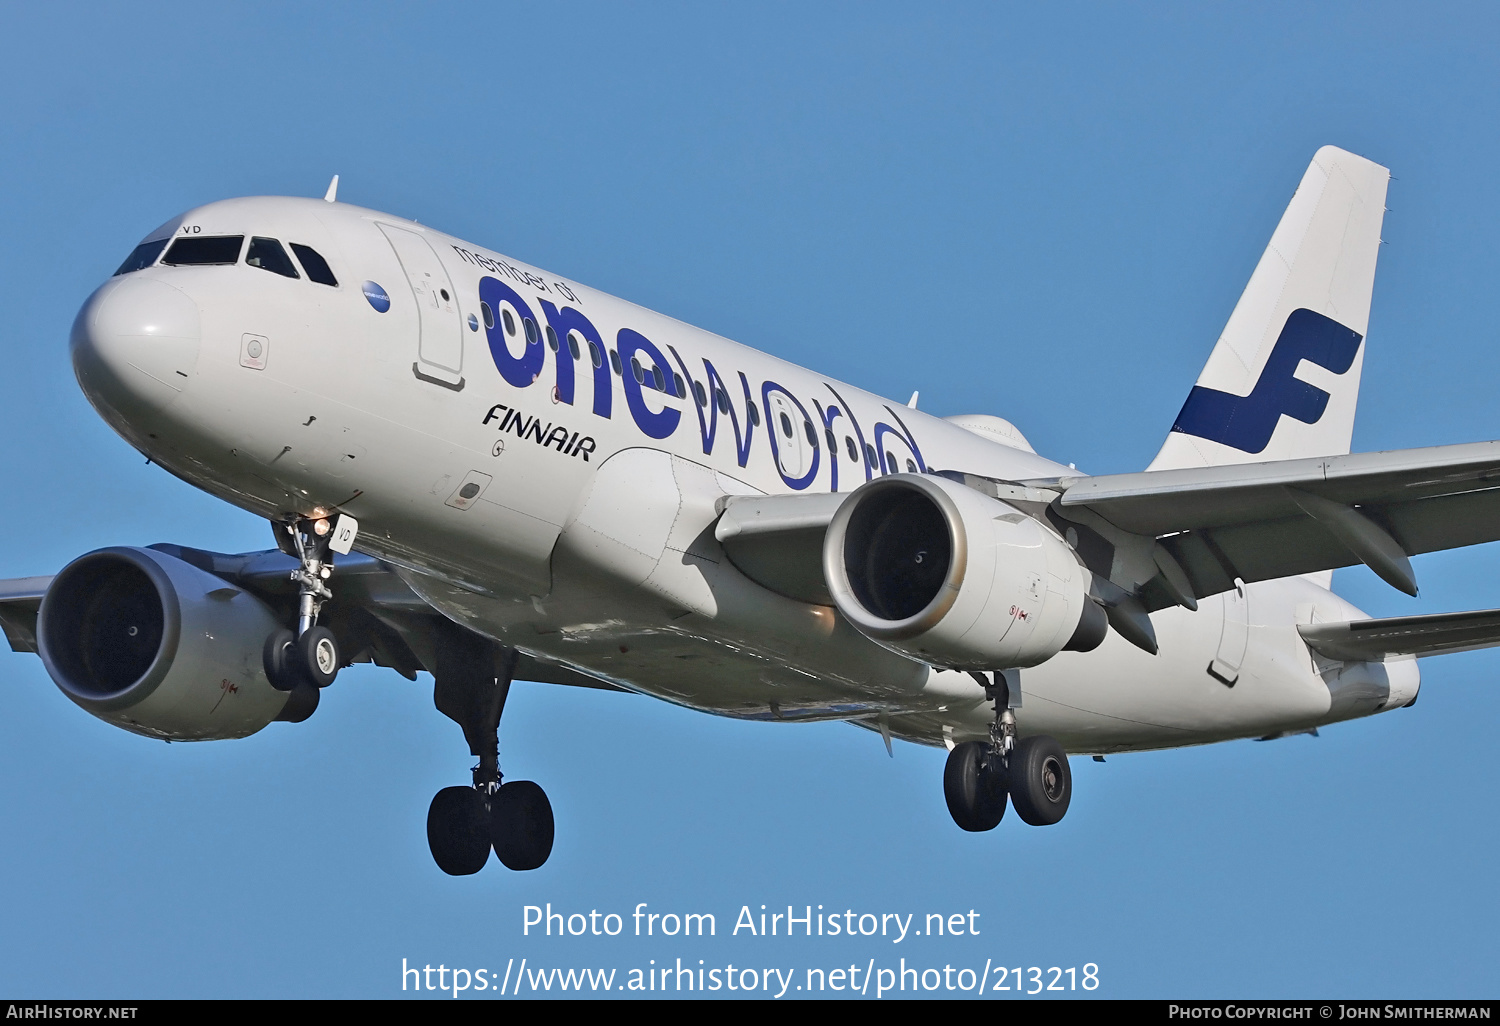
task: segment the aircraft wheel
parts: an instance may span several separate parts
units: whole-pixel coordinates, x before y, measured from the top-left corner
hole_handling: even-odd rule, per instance
[[[1056,824],[1068,810],[1071,798],[1071,776],[1066,753],[1055,739],[1045,736],[1033,736],[1019,740],[1008,759],[1011,800],[1023,822],[1036,826]]]
[[[951,816],[959,827],[972,833],[993,829],[1003,818],[1006,806],[1006,774],[1000,759],[992,754],[987,743],[969,740],[955,746],[949,755],[944,772],[944,794]]]
[[[273,688],[287,692],[294,691],[303,680],[297,670],[295,650],[296,637],[290,629],[281,628],[274,631],[267,637],[263,650],[263,667],[268,680]]]
[[[491,800],[491,838],[494,849],[501,862],[513,871],[537,869],[546,862],[552,849],[554,838],[554,819],[549,800],[540,786],[530,781],[503,783]]]
[[[341,659],[337,639],[327,627],[313,626],[296,639],[295,651],[298,668],[309,682],[320,688],[328,687],[337,676]]]
[[[490,847],[489,826],[484,796],[473,787],[453,786],[440,790],[430,804],[427,822],[427,832],[430,851],[439,868],[445,873],[452,876],[471,875],[481,870],[488,858]]]

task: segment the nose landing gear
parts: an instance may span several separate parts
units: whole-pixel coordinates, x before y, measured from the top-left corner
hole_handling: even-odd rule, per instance
[[[518,658],[517,653],[455,626],[447,630],[438,651],[434,698],[438,710],[459,724],[478,763],[473,772],[473,786],[446,787],[433,798],[427,817],[428,846],[439,869],[452,876],[471,875],[482,869],[492,848],[504,866],[514,870],[538,869],[549,858],[554,838],[554,820],[550,803],[541,787],[530,781],[502,782],[498,761],[498,728]]]
[[[332,533],[327,518],[273,524],[279,547],[299,560],[299,565],[290,577],[299,585],[297,631],[285,628],[274,631],[267,639],[263,652],[263,664],[268,680],[275,689],[292,693],[278,720],[299,722],[309,717],[318,705],[319,690],[333,683],[341,664],[341,655],[336,637],[328,628],[316,625],[321,606],[333,596],[326,583],[333,570]]]
[[[944,771],[944,794],[952,818],[962,830],[977,832],[993,829],[1003,818],[1008,797],[1022,821],[1035,826],[1055,824],[1063,818],[1071,800],[1071,776],[1065,751],[1054,738],[1038,735],[1017,740],[1015,716],[1010,707],[1011,688],[1016,671],[999,671],[990,682],[977,673],[996,709],[989,742],[969,741],[956,745],[951,751]]]

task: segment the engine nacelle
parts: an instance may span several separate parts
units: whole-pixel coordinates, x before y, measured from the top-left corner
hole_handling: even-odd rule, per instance
[[[1106,621],[1102,610],[1087,597],[1088,575],[1064,540],[1049,528],[1007,504],[944,478],[899,473],[867,482],[846,499],[828,527],[823,554],[826,583],[839,611],[862,633],[891,650],[939,666],[968,670],[1008,669],[1037,665],[1064,649],[1089,650],[1104,637]]]
[[[279,717],[288,706],[289,694],[272,689],[263,669],[264,640],[280,625],[270,610],[255,596],[175,557],[146,548],[114,547],[94,551],[73,561],[56,576],[41,604],[37,622],[38,652],[55,684],[75,703],[106,722],[145,736],[180,741],[237,738],[251,735]]]

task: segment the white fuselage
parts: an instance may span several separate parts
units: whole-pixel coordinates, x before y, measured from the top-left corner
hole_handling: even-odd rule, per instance
[[[150,237],[259,236],[311,246],[326,257],[340,284],[331,287],[249,266],[157,266],[111,278],[86,304],[73,331],[74,360],[82,386],[100,413],[132,444],[183,479],[261,517],[339,509],[360,519],[359,548],[398,566],[411,586],[441,612],[508,645],[678,704],[723,715],[782,720],[846,718],[927,744],[986,735],[992,713],[973,677],[908,660],[865,639],[831,608],[779,596],[738,573],[714,540],[715,501],[727,494],[850,491],[878,474],[949,469],[1012,482],[1074,473],[1032,452],[903,406],[417,224],[349,205],[280,197],[212,203],[175,219]],[[1359,618],[1358,610],[1308,579],[1265,582],[1153,615],[1161,653],[1151,657],[1113,633],[1092,653],[1066,653],[1022,674],[1021,733],[1048,733],[1079,754],[1166,747],[1297,730],[1407,704],[1419,681],[1414,659],[1344,665],[1315,658],[1297,635],[1296,624]]]

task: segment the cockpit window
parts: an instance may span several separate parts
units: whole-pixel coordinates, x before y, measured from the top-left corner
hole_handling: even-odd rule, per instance
[[[289,278],[300,278],[299,273],[279,241],[271,238],[253,237],[246,256],[246,263],[251,266],[267,270]]]
[[[237,263],[244,235],[226,236],[185,237],[176,239],[169,248],[162,262],[169,265],[224,265]]]
[[[293,242],[289,244],[302,266],[311,281],[330,286],[337,286],[338,282],[325,259],[315,250],[311,247]]]
[[[167,238],[154,241],[142,243],[135,248],[115,273],[116,276],[152,266],[167,244]]]

